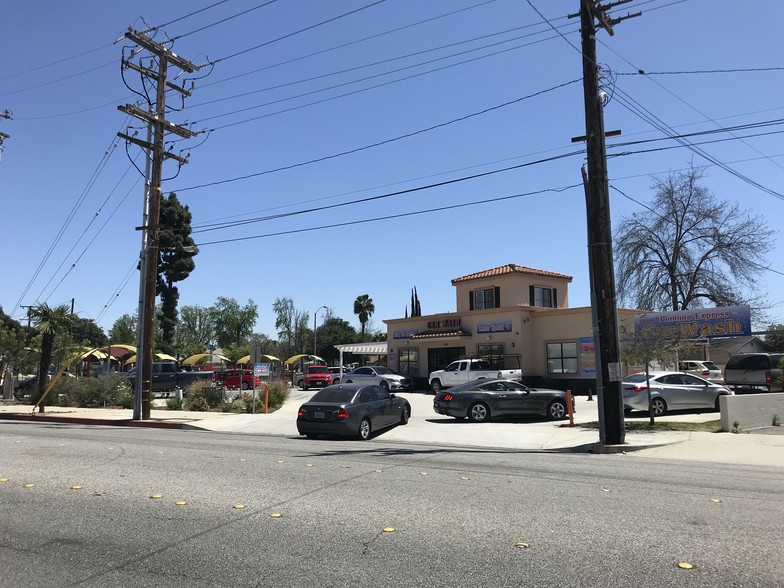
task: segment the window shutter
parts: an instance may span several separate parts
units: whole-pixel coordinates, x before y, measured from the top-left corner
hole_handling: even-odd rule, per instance
[[[552,303],[552,307],[554,308],[558,308],[557,301],[557,289],[553,287],[552,292],[552,299],[553,297]]]
[[[530,286],[529,287],[529,305],[531,306],[535,306],[535,290],[533,285],[532,285]]]
[[[472,291],[470,292],[469,293],[469,310],[474,310],[474,292]]]
[[[500,303],[500,287],[496,286],[494,288],[495,308],[499,308],[501,306]]]

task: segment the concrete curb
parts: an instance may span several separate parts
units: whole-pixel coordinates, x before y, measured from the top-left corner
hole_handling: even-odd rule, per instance
[[[44,422],[64,424],[111,426],[143,427],[173,429],[182,429],[185,423],[179,423],[167,421],[160,421],[150,420],[138,421],[131,419],[107,419],[76,417],[60,416],[41,414],[4,414],[0,413],[0,420],[6,420],[43,423]]]

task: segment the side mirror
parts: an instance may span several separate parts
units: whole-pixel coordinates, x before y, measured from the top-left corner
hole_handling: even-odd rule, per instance
[[[390,393],[390,398],[396,398],[396,395],[394,393]]]

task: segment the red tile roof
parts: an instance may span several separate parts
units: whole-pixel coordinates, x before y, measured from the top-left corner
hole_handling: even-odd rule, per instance
[[[462,282],[478,279],[491,277],[515,273],[520,273],[530,275],[563,279],[571,281],[573,276],[548,271],[531,268],[510,263],[499,267],[482,271],[456,278],[451,281],[453,285]]]

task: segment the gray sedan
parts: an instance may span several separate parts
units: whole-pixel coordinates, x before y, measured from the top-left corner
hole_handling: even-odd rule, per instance
[[[496,416],[527,415],[541,415],[556,420],[565,418],[567,414],[567,397],[566,392],[558,390],[530,388],[513,380],[493,379],[480,379],[441,391],[435,397],[433,407],[436,413],[459,418],[467,417],[474,422],[482,422]]]
[[[719,409],[719,397],[723,395],[733,395],[732,391],[722,386],[693,375],[680,372],[662,371],[649,372],[649,379],[651,398],[651,406],[655,416],[661,416],[668,411],[685,409],[708,408]],[[635,410],[648,411],[648,402],[646,376],[643,372],[629,376],[622,381],[624,411],[629,412]]]
[[[322,435],[352,436],[365,440],[369,438],[372,432],[398,424],[407,424],[411,414],[411,407],[407,400],[396,396],[377,385],[341,384],[329,386],[321,390],[299,409],[296,423],[299,434],[312,438]]]

